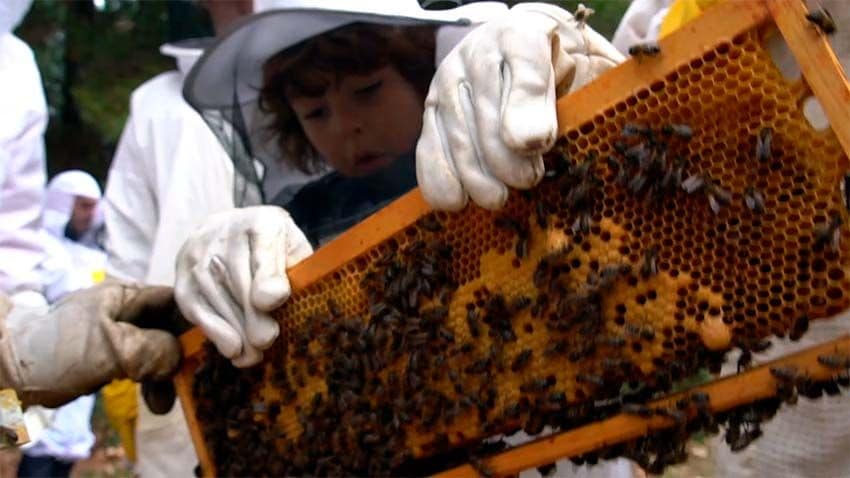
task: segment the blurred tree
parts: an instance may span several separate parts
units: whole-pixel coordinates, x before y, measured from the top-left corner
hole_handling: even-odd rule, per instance
[[[191,2],[183,0],[158,1],[104,0],[97,5],[91,0],[35,0],[24,22],[15,32],[33,48],[41,71],[51,114],[47,135],[48,171],[51,176],[59,171],[74,168],[84,169],[103,181],[128,112],[129,96],[133,89],[160,72],[173,68],[173,61],[159,54],[159,46],[168,40],[209,34],[209,19]]]

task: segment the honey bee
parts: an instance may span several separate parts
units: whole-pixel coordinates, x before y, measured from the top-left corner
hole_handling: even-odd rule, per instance
[[[641,273],[642,277],[647,278],[654,275],[658,272],[657,262],[657,258],[658,252],[657,247],[653,246],[645,250],[643,263],[641,267]]]
[[[652,408],[642,404],[630,403],[625,403],[622,407],[622,412],[626,414],[639,416],[643,418],[649,418],[655,415],[655,410]]]
[[[554,376],[550,376],[545,378],[537,379],[521,384],[520,391],[524,393],[537,393],[542,392],[553,386],[555,384],[556,380]]]
[[[662,127],[662,132],[668,135],[672,135],[674,134],[679,137],[686,140],[690,140],[693,136],[693,129],[689,125],[683,124],[669,124]]]
[[[477,311],[474,307],[472,308],[468,308],[466,317],[467,323],[470,333],[472,337],[476,338],[480,336],[480,327],[478,319],[478,315]]]
[[[595,13],[595,10],[587,7],[583,4],[579,4],[574,13],[574,17],[576,21],[579,28],[583,28],[586,24],[589,17]]]
[[[718,214],[723,206],[729,203],[732,197],[730,192],[713,182],[708,182],[705,187],[706,194],[709,200],[709,204],[714,214]]]
[[[689,398],[698,408],[702,407],[707,408],[710,403],[710,397],[706,392],[697,391],[690,394]]]
[[[705,178],[700,174],[693,174],[682,182],[681,186],[688,194],[692,194],[697,191],[703,188],[705,184]]]
[[[838,213],[832,215],[829,223],[815,227],[815,242],[819,245],[829,245],[833,250],[837,250],[840,243],[840,227],[844,221]]]
[[[850,171],[848,171],[841,180],[840,185],[840,190],[842,195],[843,203],[846,209],[850,212]]]
[[[511,365],[511,370],[514,372],[518,372],[526,367],[530,361],[532,357],[532,349],[523,349],[514,359]]]
[[[811,11],[806,14],[805,18],[819,29],[826,35],[830,35],[836,32],[837,28],[832,16],[826,9],[821,7],[821,8],[815,11]]]
[[[644,125],[632,123],[626,123],[621,132],[622,136],[626,137],[641,136],[645,136],[650,133],[650,129]]]
[[[850,357],[844,355],[835,354],[831,355],[822,355],[817,357],[818,362],[828,368],[833,369],[846,369],[850,368]]]
[[[598,386],[603,386],[605,383],[603,378],[599,376],[590,374],[576,374],[576,382],[581,383],[585,383],[592,384]]]
[[[542,465],[537,467],[537,471],[539,472],[542,477],[546,478],[550,476],[556,469],[556,463],[549,463],[551,464]]]
[[[548,226],[547,218],[548,214],[546,210],[546,205],[542,201],[538,201],[535,205],[538,226],[542,229],[546,229]]]
[[[750,186],[745,189],[744,198],[745,203],[746,207],[754,212],[759,213],[764,212],[764,199],[761,193],[751,186]]]
[[[653,57],[659,55],[661,51],[660,47],[655,43],[639,43],[633,45],[629,47],[628,52],[631,56],[638,58],[643,57]]]
[[[571,229],[574,234],[578,234],[580,233],[585,234],[589,233],[590,229],[591,215],[586,212],[581,212],[575,220],[571,227]]]
[[[771,128],[765,127],[759,131],[756,141],[756,157],[761,162],[765,162],[771,159],[772,155],[772,146],[773,132]]]
[[[809,324],[809,319],[807,315],[802,315],[795,320],[789,332],[789,339],[793,341],[799,340],[802,336],[808,330]]]
[[[737,372],[739,373],[743,370],[749,367],[752,363],[753,358],[752,353],[749,349],[742,349],[739,357],[737,361]]]
[[[423,217],[420,221],[421,226],[428,231],[433,232],[437,232],[442,230],[442,226],[433,214],[430,214]]]
[[[524,259],[528,254],[528,249],[529,239],[526,235],[525,237],[520,237],[517,242],[515,248],[515,254],[518,259]]]

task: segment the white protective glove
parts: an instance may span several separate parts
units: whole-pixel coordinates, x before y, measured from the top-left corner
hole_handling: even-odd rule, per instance
[[[556,100],[559,96],[579,88],[625,59],[610,43],[586,25],[579,25],[570,13],[552,5],[532,3],[517,5],[503,15],[479,27],[467,35],[439,65],[426,99],[422,132],[416,149],[418,185],[425,199],[433,208],[453,211],[463,209],[469,197],[480,206],[490,209],[502,208],[508,196],[508,187],[527,189],[537,184],[545,172],[541,154],[553,146],[557,136]]]
[[[292,291],[285,271],[313,253],[310,243],[285,210],[275,206],[257,206],[227,211],[213,215],[195,232],[185,242],[178,255],[175,290],[175,297],[182,312],[189,321],[199,326],[220,352],[238,367],[247,367],[258,363],[263,357],[262,351],[270,346],[279,335],[279,325],[269,313],[283,304]]]
[[[114,379],[129,378],[138,381],[155,381],[168,383],[171,376],[177,369],[180,359],[180,348],[176,337],[167,331],[144,329],[145,326],[171,328],[176,318],[176,309],[171,289],[166,287],[145,287],[112,281],[70,294],[50,308],[15,305],[0,295],[0,388],[14,388],[23,404],[56,407],[76,398],[93,392]]]

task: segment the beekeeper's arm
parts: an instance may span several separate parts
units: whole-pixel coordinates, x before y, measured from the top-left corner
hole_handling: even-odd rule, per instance
[[[579,25],[567,11],[545,4],[520,4],[469,33],[440,64],[427,96],[423,130],[417,149],[417,173],[420,190],[433,208],[459,210],[471,199],[479,205],[493,209],[503,206],[510,187],[527,188],[534,186],[544,174],[541,154],[552,146],[557,135],[556,98],[583,85],[624,59],[613,46],[586,25]],[[240,367],[257,363],[279,333],[278,326],[268,313],[286,301],[291,291],[284,271],[311,253],[309,244],[285,211],[269,206],[243,209],[221,214],[190,237],[179,254],[175,294],[184,316],[199,326],[222,353]]]
[[[174,264],[177,252],[189,233],[210,213],[234,207],[232,195],[228,193],[233,183],[232,163],[200,116],[174,91],[163,88],[163,77],[134,91],[131,103],[131,113],[125,126],[111,165],[103,204],[107,229],[108,274],[119,279],[142,281],[149,284],[170,285],[174,284]],[[176,74],[171,74],[170,80],[177,81]]]
[[[633,0],[624,14],[613,36],[612,43],[620,52],[626,54],[632,45],[640,43],[653,42],[658,39],[660,26],[673,0]]]
[[[41,277],[36,269],[45,256],[41,233],[41,211],[46,177],[43,136],[47,122],[47,110],[38,70],[31,50],[26,44],[10,33],[3,33],[0,28],[0,76],[3,86],[0,92],[0,187],[0,258],[0,291],[16,296],[17,301],[44,302],[37,292],[41,289]],[[0,23],[7,20],[2,16],[10,13],[0,6]]]
[[[171,288],[145,287],[125,283],[109,282],[67,296],[50,309],[13,305],[9,299],[0,294],[0,388],[12,388],[25,406],[34,404],[56,407],[82,395],[91,393],[114,379],[130,378],[136,381],[166,380],[176,371],[180,358],[179,344],[174,336],[161,330],[145,329],[136,324],[156,325],[158,321],[171,320],[175,310]]]
[[[625,13],[614,35],[612,42],[617,49],[625,54],[631,46],[637,43],[655,42],[676,30],[699,16],[707,9],[721,0],[634,0]]]

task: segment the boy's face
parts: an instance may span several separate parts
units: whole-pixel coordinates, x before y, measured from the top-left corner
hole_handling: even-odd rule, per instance
[[[387,166],[403,154],[413,150],[422,127],[423,100],[408,81],[392,66],[387,66],[365,75],[346,75],[319,96],[301,96],[287,95],[287,100],[297,116],[307,138],[318,153],[338,172],[347,176],[365,176]]]

